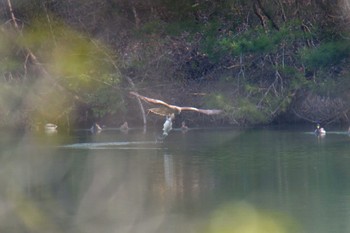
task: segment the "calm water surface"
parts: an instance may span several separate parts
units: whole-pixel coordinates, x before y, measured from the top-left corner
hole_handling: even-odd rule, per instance
[[[270,128],[245,130],[225,129],[194,129],[187,132],[172,131],[163,143],[155,143],[156,132],[144,133],[137,129],[124,133],[117,130],[107,130],[95,135],[85,131],[78,131],[68,135],[59,133],[51,135],[5,132],[0,133],[0,232],[76,232],[161,233],[190,232],[223,233],[300,232],[311,233],[350,232],[350,137],[340,130],[329,131],[324,138],[319,138],[304,129]]]

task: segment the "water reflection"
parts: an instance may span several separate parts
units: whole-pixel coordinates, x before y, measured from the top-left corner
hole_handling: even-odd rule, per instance
[[[337,134],[330,131],[321,143],[315,135],[299,131],[262,129],[242,131],[232,130],[201,130],[191,129],[185,135],[180,131],[173,131],[161,145],[154,140],[156,133],[131,130],[126,135],[118,130],[103,131],[95,136],[86,131],[71,135],[54,134],[49,137],[45,135],[32,135],[15,132],[3,134],[0,138],[0,231],[5,232],[178,232],[221,232],[222,226],[230,232],[263,232],[264,226],[270,226],[271,232],[346,232],[350,227],[346,220],[350,217],[350,186],[347,181],[350,177],[348,166],[350,158],[348,152],[350,147],[348,134]],[[255,221],[257,230],[253,231],[241,224],[231,223],[231,218],[250,226]]]
[[[174,186],[174,177],[175,177],[173,165],[173,156],[165,152],[164,155],[164,169],[165,183],[168,188],[172,189]]]

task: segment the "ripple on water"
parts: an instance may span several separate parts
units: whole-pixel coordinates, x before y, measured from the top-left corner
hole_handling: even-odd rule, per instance
[[[131,142],[99,142],[81,143],[77,143],[65,145],[61,146],[61,147],[65,148],[76,149],[90,149],[88,150],[95,149],[135,149],[152,150],[165,149],[159,145],[161,144],[154,141],[135,141]]]

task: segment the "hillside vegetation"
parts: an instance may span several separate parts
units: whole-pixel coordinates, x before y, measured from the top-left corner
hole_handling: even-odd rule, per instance
[[[172,104],[225,109],[225,114],[211,117],[188,113],[182,115],[176,120],[191,119],[191,124],[244,125],[299,121],[327,123],[349,121],[350,99],[349,57],[350,53],[350,3],[346,0],[227,0],[175,0],[31,0],[23,1],[8,0],[0,2],[0,73],[1,77],[0,96],[0,126],[39,127],[47,122],[57,123],[62,127],[88,126],[95,121],[112,126],[119,125],[126,120],[135,125],[142,125],[142,111],[137,101],[128,92],[136,91],[143,95],[164,100]],[[156,123],[160,118],[150,114],[146,119]]]

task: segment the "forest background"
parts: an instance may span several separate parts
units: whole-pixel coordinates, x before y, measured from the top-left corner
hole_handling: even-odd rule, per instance
[[[350,39],[350,0],[131,0],[2,0],[0,9],[0,127],[37,128],[49,122],[57,124],[62,128],[87,127],[94,122],[109,126],[118,126],[127,120],[131,126],[142,126],[142,110],[147,114],[148,104],[139,102],[128,93],[134,91],[146,96],[163,100],[173,104],[208,108],[223,109],[224,113],[217,116],[205,116],[195,113],[185,113],[176,118],[176,125],[185,118],[189,125],[249,125],[293,122],[349,123],[350,104],[350,75],[349,71]],[[147,120],[153,124],[157,124],[165,120],[149,113]]]

